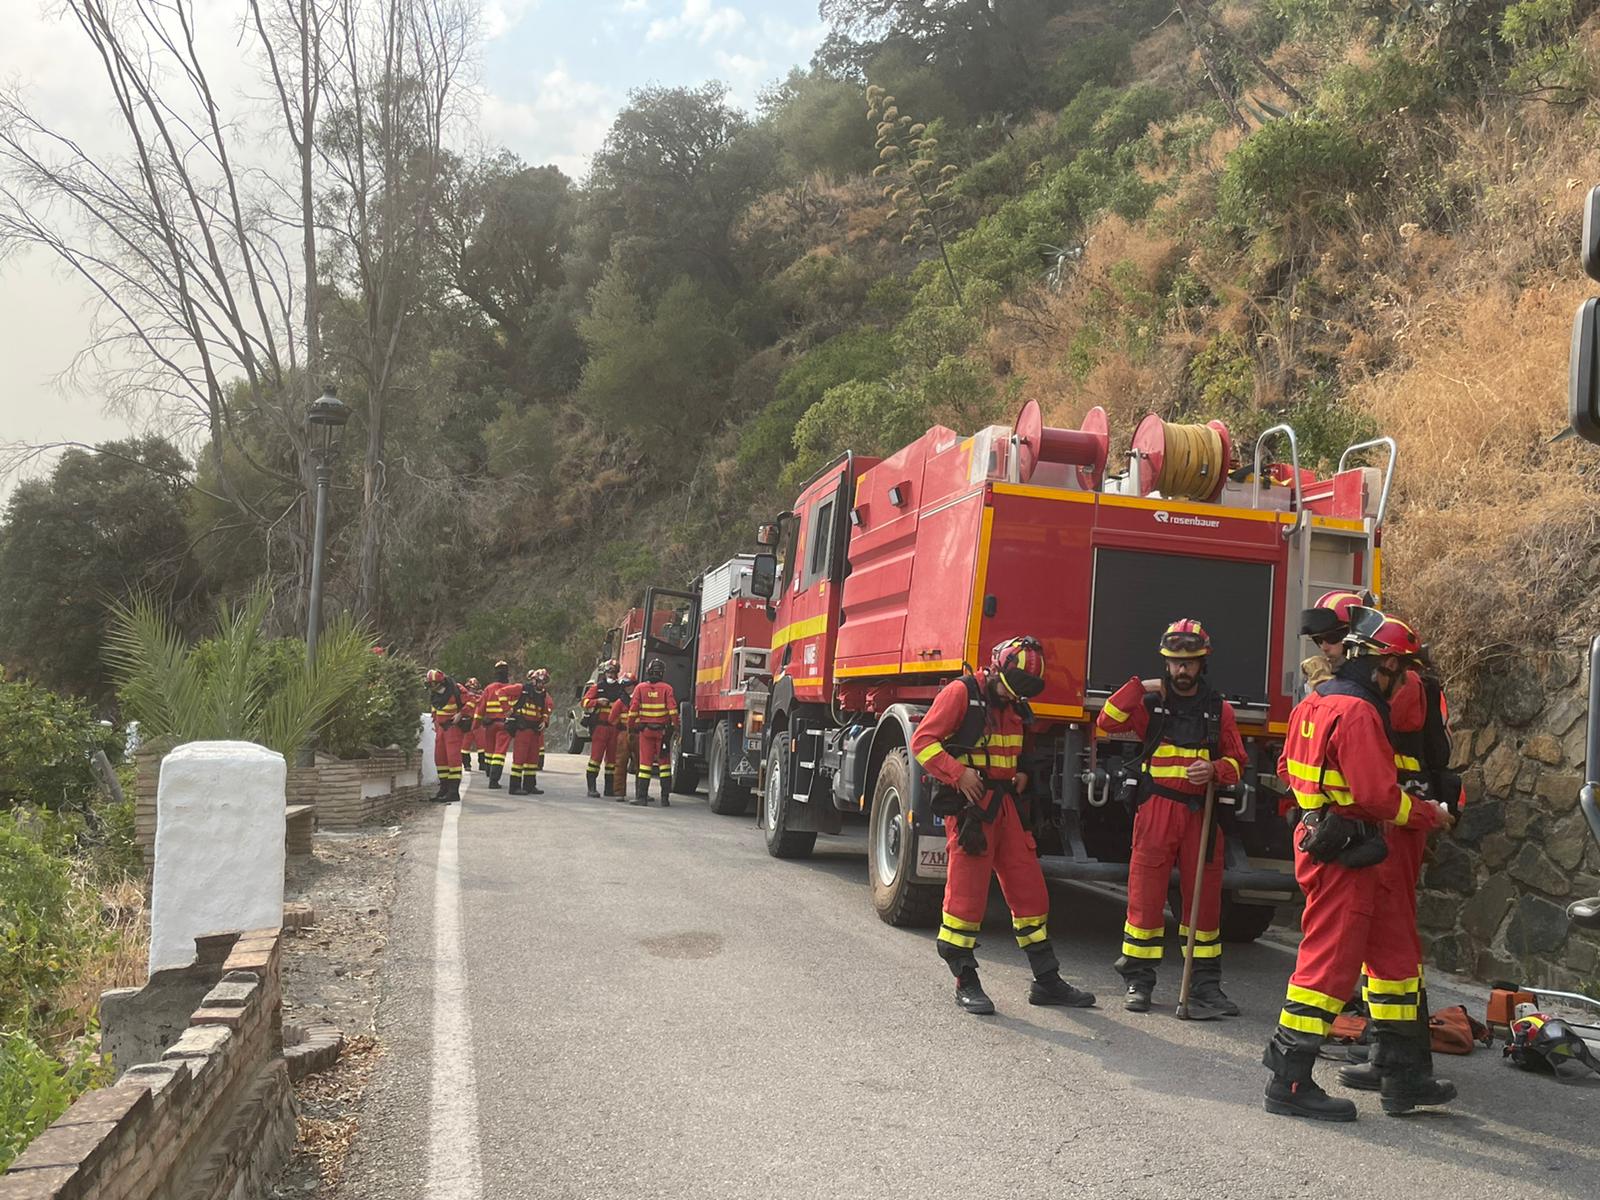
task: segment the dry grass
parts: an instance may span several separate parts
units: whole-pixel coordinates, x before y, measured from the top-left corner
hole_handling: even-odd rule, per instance
[[[97,1016],[101,993],[116,988],[143,985],[147,974],[149,943],[149,913],[143,881],[129,877],[97,889],[88,879],[81,879],[78,891],[84,910],[73,915],[87,925],[97,925],[102,935],[86,953],[82,969],[56,999],[57,1010],[65,1015],[65,1024],[56,1032],[65,1039],[83,1034],[91,1020]]]

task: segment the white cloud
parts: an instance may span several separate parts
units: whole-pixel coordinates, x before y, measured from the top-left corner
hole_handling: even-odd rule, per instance
[[[716,5],[713,0],[684,0],[682,11],[677,17],[660,18],[651,22],[646,36],[648,41],[657,41],[676,36],[688,36],[704,44],[716,38],[725,37],[744,27],[747,23],[744,14],[737,8]]]
[[[649,11],[650,5],[650,0],[623,0],[621,7],[621,11],[628,14],[641,13]]]
[[[827,31],[827,25],[819,21],[810,25],[797,25],[789,21],[773,18],[768,18],[762,22],[761,33],[763,44],[770,46],[780,46],[795,54],[809,57],[821,43]]]
[[[515,29],[533,8],[537,7],[538,0],[489,0],[483,6],[481,15],[483,36],[490,41],[501,38]]]
[[[481,130],[490,144],[503,144],[533,164],[554,163],[575,180],[586,175],[590,157],[601,145],[623,98],[608,85],[574,78],[564,62],[560,62],[538,79],[531,97],[522,99],[486,92],[481,101]]]
[[[777,72],[772,63],[767,60],[736,52],[731,53],[720,49],[713,53],[719,76],[729,85],[731,97],[738,106],[747,110],[754,110],[760,87],[771,79]]]

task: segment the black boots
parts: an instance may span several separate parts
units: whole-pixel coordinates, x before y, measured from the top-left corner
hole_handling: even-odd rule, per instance
[[[1057,970],[1035,978],[1031,985],[1028,999],[1032,1006],[1056,1005],[1077,1008],[1088,1008],[1095,1004],[1095,995],[1079,989],[1063,980]]]
[[[1138,983],[1130,983],[1127,988],[1124,997],[1124,1009],[1129,1012],[1142,1013],[1150,1011],[1153,991],[1152,987]]]
[[[1286,1051],[1276,1039],[1267,1046],[1262,1063],[1274,1072],[1265,1089],[1264,1106],[1266,1111],[1278,1115],[1300,1116],[1315,1120],[1334,1122],[1348,1122],[1356,1120],[1356,1108],[1353,1102],[1328,1096],[1313,1080],[1312,1068],[1316,1058],[1316,1050],[1299,1047]]]
[[[601,795],[605,797],[613,797],[617,794],[614,785],[614,776],[608,771],[601,781]]]
[[[544,794],[544,790],[537,786],[537,778],[536,774],[531,774],[524,780],[523,790],[523,794],[528,795],[540,795]]]
[[[1224,992],[1221,986],[1221,963],[1219,958],[1214,957],[1207,959],[1196,959],[1192,971],[1190,994],[1191,1017],[1197,1003],[1218,1016],[1236,1017],[1240,1015],[1240,1008]]]
[[[1379,1089],[1383,1111],[1390,1115],[1402,1115],[1418,1107],[1442,1105],[1456,1098],[1457,1090],[1450,1081],[1433,1077],[1430,1038],[1426,1026],[1414,1023],[1398,1031],[1379,1023],[1375,1027],[1376,1042],[1369,1062],[1380,1078]]]
[[[1130,957],[1125,954],[1114,960],[1113,966],[1122,977],[1126,986],[1124,997],[1124,1007],[1126,1011],[1139,1013],[1148,1012],[1151,1007],[1151,1000],[1156,982],[1156,972],[1150,960]]]
[[[513,767],[513,773],[511,777],[508,794],[514,796],[523,794],[523,783],[521,774]]]
[[[629,802],[631,806],[645,806],[649,804],[648,780],[639,777],[635,782],[635,798]]]
[[[494,764],[487,767],[488,781],[488,788],[491,790],[501,790],[501,786],[500,781],[503,770],[502,765]]]
[[[450,782],[450,785],[444,799],[444,803],[458,803],[461,799],[460,791],[461,785],[461,779],[455,779]]]
[[[598,775],[598,771],[592,770],[587,773],[586,780],[586,795],[590,797],[598,797],[600,793],[597,787]],[[607,793],[609,795],[609,784]]]
[[[977,970],[969,967],[961,972],[956,979],[956,1003],[963,1011],[976,1015],[991,1015],[995,1013],[995,1006],[981,986]]]
[[[662,807],[670,807],[670,796],[672,780],[670,775],[665,775],[660,777],[661,795],[660,801]]]

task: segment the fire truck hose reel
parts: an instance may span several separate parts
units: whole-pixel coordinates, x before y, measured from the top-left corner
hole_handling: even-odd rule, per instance
[[[1132,450],[1144,458],[1148,465],[1148,473],[1144,478],[1144,493],[1158,492],[1165,498],[1197,501],[1214,500],[1224,486],[1231,456],[1231,441],[1225,424],[1215,420],[1203,425],[1170,424],[1153,413],[1141,420],[1133,437]]]

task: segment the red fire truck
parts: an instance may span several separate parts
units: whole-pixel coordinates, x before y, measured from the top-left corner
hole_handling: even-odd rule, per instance
[[[819,833],[839,833],[850,813],[867,818],[869,879],[875,910],[891,925],[932,922],[940,906],[947,842],[929,808],[931,784],[908,753],[912,732],[939,688],[1008,637],[1028,633],[1043,641],[1048,665],[1047,687],[1037,699],[1028,768],[1053,801],[1055,818],[1040,859],[1049,878],[1125,882],[1133,813],[1117,799],[1122,780],[1137,772],[1137,746],[1095,737],[1093,719],[1107,696],[1131,676],[1156,673],[1159,632],[1174,618],[1198,617],[1214,637],[1210,682],[1235,705],[1251,758],[1228,845],[1224,938],[1248,941],[1269,925],[1274,904],[1291,896],[1289,831],[1277,813],[1276,759],[1299,683],[1298,615],[1323,589],[1380,585],[1379,538],[1396,456],[1392,439],[1352,446],[1326,480],[1301,469],[1294,430],[1282,425],[1261,434],[1248,467],[1229,474],[1233,451],[1224,425],[1176,426],[1148,416],[1135,433],[1125,469],[1109,476],[1106,414],[1096,408],[1077,431],[1044,428],[1031,401],[1012,428],[993,426],[967,438],[939,425],[886,459],[845,454],[814,477],[761,540],[777,549],[752,564],[753,589],[776,605],[772,673],[760,734],[762,821],[769,853],[784,858],[808,856]],[[1379,448],[1388,450],[1384,471],[1356,464]],[[1288,445],[1288,464],[1262,462],[1271,445]]]
[[[590,740],[590,731],[583,725],[582,695],[598,677],[600,663],[614,657],[618,659],[622,675],[642,680],[644,668],[651,658],[660,657],[666,669],[665,679],[680,697],[686,693],[693,675],[694,594],[653,588],[647,590],[645,606],[629,609],[621,623],[609,630],[589,677],[577,686],[570,712],[569,753],[580,753]]]

